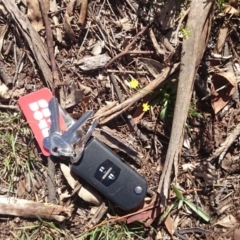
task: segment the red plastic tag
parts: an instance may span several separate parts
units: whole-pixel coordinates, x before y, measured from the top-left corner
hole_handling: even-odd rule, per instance
[[[42,89],[37,91],[20,98],[18,101],[18,103],[24,114],[29,124],[38,143],[40,147],[42,152],[45,156],[49,156],[50,154],[48,150],[44,148],[43,143],[43,139],[48,136],[49,136],[49,128],[51,124],[50,116],[51,114],[48,107],[48,104],[52,97],[53,97],[51,92],[48,88],[44,88]],[[66,126],[63,119],[60,114],[59,118],[61,131],[65,131],[66,130]]]

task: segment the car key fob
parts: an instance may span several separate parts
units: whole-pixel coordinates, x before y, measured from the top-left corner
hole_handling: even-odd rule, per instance
[[[135,208],[140,205],[143,201],[147,191],[147,184],[145,179],[129,166],[121,161],[120,157],[104,144],[96,139],[97,138],[92,138],[87,144],[81,158],[75,163],[71,164],[71,169],[78,175],[104,195],[116,204],[122,209],[127,211]]]

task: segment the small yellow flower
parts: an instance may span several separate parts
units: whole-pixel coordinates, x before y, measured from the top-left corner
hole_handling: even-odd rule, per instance
[[[150,104],[149,106],[148,102],[142,104],[143,110],[143,112],[148,112],[146,111],[150,110]]]
[[[132,78],[129,84],[129,85],[131,88],[136,89],[139,85],[139,84],[138,80],[133,78],[133,80]]]

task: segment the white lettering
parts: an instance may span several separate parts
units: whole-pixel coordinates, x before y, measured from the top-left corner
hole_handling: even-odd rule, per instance
[[[34,112],[38,110],[39,108],[38,104],[36,103],[38,102],[34,102],[30,104],[29,105],[29,106],[32,112],[33,111]]]
[[[38,111],[34,112],[34,118],[39,121],[39,120],[43,119],[43,113],[41,111]]]

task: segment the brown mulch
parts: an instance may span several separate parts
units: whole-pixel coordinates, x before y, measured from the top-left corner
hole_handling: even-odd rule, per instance
[[[239,3],[235,1],[213,1],[215,5],[209,39],[195,77],[192,98],[183,136],[183,146],[178,158],[178,164],[173,166],[170,182],[174,183],[187,199],[199,207],[212,217],[208,223],[184,205],[179,210],[176,206],[161,222],[159,219],[166,209],[178,198],[170,186],[166,206],[161,207],[156,199],[160,177],[164,167],[171,134],[179,72],[182,55],[182,43],[193,34],[185,27],[188,19],[190,1],[149,1],[123,0],[119,1],[103,0],[97,1],[57,0],[22,0],[15,5],[14,1],[5,0],[0,2],[0,58],[0,105],[1,157],[0,172],[1,176],[0,195],[14,197],[40,203],[49,203],[49,192],[54,191],[55,200],[54,204],[71,209],[71,213],[63,212],[64,222],[54,219],[26,218],[4,214],[0,215],[1,239],[52,239],[75,239],[100,229],[92,239],[104,239],[104,231],[110,238],[123,239],[202,239],[240,239],[238,230],[240,218],[239,193],[239,173],[240,169],[238,127],[240,122],[238,85],[239,75]],[[61,105],[73,118],[78,119],[87,109],[92,109],[100,123],[93,135],[98,138],[101,132],[111,136],[115,141],[102,137],[101,140],[147,180],[149,190],[144,206],[134,212],[126,213],[103,197],[104,203],[99,207],[80,198],[76,189],[72,189],[61,171],[60,163],[67,163],[66,159],[55,159],[55,189],[50,190],[47,181],[49,160],[43,155],[17,103],[19,98],[44,87],[50,88],[57,96]],[[38,5],[44,4],[53,37],[52,56],[49,50],[50,36]],[[121,235],[123,231],[132,231],[137,225],[141,230],[135,235]],[[131,87],[131,79],[137,79],[139,86],[135,89]],[[12,3],[22,12],[11,11],[8,9]],[[145,112],[142,106],[147,103],[151,108]],[[52,59],[56,61],[56,66],[52,66]],[[88,185],[80,179],[81,184]],[[30,22],[24,21],[25,16]]]

